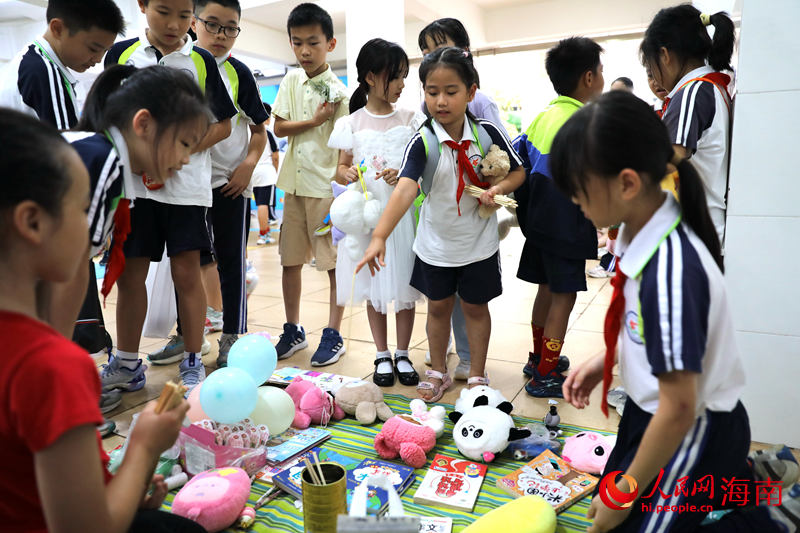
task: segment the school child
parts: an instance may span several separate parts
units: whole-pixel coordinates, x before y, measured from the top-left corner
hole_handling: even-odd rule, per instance
[[[227,366],[228,352],[239,335],[247,332],[247,300],[245,292],[245,254],[250,222],[249,200],[252,195],[251,177],[267,142],[265,123],[268,116],[261,101],[260,93],[253,74],[245,64],[230,55],[240,31],[239,24],[241,10],[238,0],[197,0],[192,27],[197,36],[197,45],[211,52],[219,66],[219,73],[238,112],[232,123],[232,131],[230,136],[213,146],[211,150],[213,203],[208,213],[214,258],[219,275],[219,283],[222,295],[222,334],[218,342],[217,367]]]
[[[740,400],[746,376],[735,344],[734,328],[726,294],[719,242],[707,208],[702,184],[693,164],[673,150],[672,137],[647,103],[630,94],[613,90],[574,114],[557,133],[549,159],[554,181],[598,227],[622,223],[616,248],[620,257],[605,325],[606,350],[570,373],[563,385],[564,398],[578,409],[587,406],[590,392],[602,381],[606,391],[611,382],[617,344],[620,377],[628,395],[615,446],[608,459],[604,475],[619,470],[637,483],[639,498],[628,508],[615,512],[596,496],[587,515],[595,521],[589,531],[699,531],[709,507],[721,508],[725,497],[724,480],[739,479],[751,496],[757,493],[752,469],[746,464],[750,435],[748,416]],[[769,517],[789,513],[782,519],[797,526],[800,505],[784,496],[785,506],[762,506],[738,517],[732,512],[710,529],[716,531],[776,531]],[[680,203],[659,187],[670,162],[680,174]],[[670,506],[703,507],[705,511],[658,512],[659,507]],[[633,493],[623,477],[612,480],[623,493]],[[707,475],[716,491],[695,490]],[[601,408],[607,414],[605,393]]]
[[[468,33],[462,23],[454,18],[442,18],[433,21],[420,31],[418,38],[418,45],[424,56],[439,48],[453,46],[457,47],[469,52],[470,48],[470,41]],[[456,351],[459,358],[459,362],[454,372],[454,379],[464,381],[469,377],[470,359],[469,343],[464,315],[456,293],[451,322]],[[468,103],[468,111],[476,118],[488,120],[500,127],[503,123],[497,105],[491,97],[478,88],[475,92],[474,98]],[[428,349],[425,358],[426,365],[431,365],[431,353]],[[429,116],[424,99],[422,109]],[[448,353],[452,347],[448,341]]]
[[[720,241],[724,245],[726,203],[730,144],[731,100],[728,90],[730,78],[723,70],[732,71],[731,60],[735,38],[734,24],[728,15],[722,12],[711,15],[702,13],[689,3],[660,10],[647,29],[640,48],[643,65],[648,69],[657,85],[668,91],[663,104],[663,119],[680,154],[690,158],[703,181],[710,214]],[[713,41],[707,31],[709,24],[714,26]]]
[[[266,128],[268,143],[253,173],[253,196],[257,206],[257,214],[259,226],[259,235],[256,245],[272,244],[276,241],[270,235],[270,226],[277,221],[275,210],[277,173],[279,166],[279,151],[276,139],[269,127],[271,119],[271,106],[263,101],[267,113]]]
[[[336,252],[330,235],[316,236],[315,230],[327,216],[332,200],[331,180],[335,177],[338,152],[326,146],[335,121],[348,113],[346,89],[326,62],[327,54],[335,48],[332,19],[327,12],[315,4],[303,3],[293,9],[288,18],[287,27],[292,48],[301,68],[288,72],[281,82],[273,108],[275,119],[274,132],[279,137],[288,137],[288,147],[278,177],[277,186],[285,192],[284,214],[280,230],[279,247],[282,269],[282,284],[286,321],[276,349],[279,359],[283,359],[308,346],[304,330],[300,323],[301,268],[310,261],[313,252],[317,271],[327,271],[330,285],[328,325],[323,330],[319,346],[311,358],[312,367],[334,364],[345,351],[344,343],[339,331],[344,307],[337,306],[336,267]]]
[[[396,108],[395,104],[404,88],[404,80],[408,73],[408,57],[399,45],[378,38],[370,40],[361,48],[356,62],[359,84],[350,100],[350,115],[337,120],[328,145],[340,149],[338,176],[340,181],[352,183],[359,180],[357,166],[364,165],[363,180],[366,187],[385,208],[397,183],[398,172],[406,145],[426,118],[422,113]],[[356,262],[343,249],[337,256],[337,274],[338,304],[347,305],[351,291],[355,302],[367,301],[367,315],[377,350],[373,381],[380,386],[393,386],[396,378],[404,385],[418,385],[419,377],[408,356],[408,349],[414,321],[415,302],[421,298],[419,291],[409,285],[414,263],[413,243],[415,232],[414,214],[409,211],[404,215],[386,241],[387,267],[372,277],[364,270],[355,277],[355,288],[351,289]],[[397,345],[393,361],[387,345],[387,312],[390,303],[393,307],[396,321]]]
[[[446,367],[446,353],[455,292],[460,296],[468,331],[471,359],[468,386],[488,385],[485,364],[491,328],[488,302],[502,293],[499,254],[499,240],[496,215],[484,220],[478,216],[478,199],[463,193],[466,183],[486,187],[472,168],[493,143],[509,154],[511,169],[505,180],[483,192],[480,203],[494,205],[494,195],[510,193],[522,183],[525,174],[520,159],[502,130],[490,122],[472,117],[467,107],[477,88],[477,75],[470,55],[459,47],[440,48],[424,58],[419,70],[427,106],[433,115],[407,145],[399,173],[399,180],[357,270],[368,264],[372,274],[386,266],[387,238],[418,195],[420,185],[426,196],[421,208],[413,249],[416,257],[410,284],[428,297],[428,320],[427,329],[433,367],[426,371],[427,381],[418,384],[417,390],[424,401],[437,402],[452,383]]]
[[[139,37],[116,43],[105,57],[105,65],[128,64],[138,67],[158,65],[184,70],[194,78],[204,93],[211,109],[218,122],[211,124],[202,140],[193,147],[189,164],[168,168],[177,175],[160,186],[149,175],[135,179],[136,208],[131,216],[131,231],[124,245],[126,268],[118,280],[117,321],[118,350],[104,371],[102,378],[104,389],[117,388],[125,390],[138,384],[144,377],[144,367],[138,357],[139,344],[147,306],[145,282],[151,261],[160,262],[166,246],[178,300],[178,313],[182,330],[183,351],[169,358],[159,357],[159,353],[149,354],[149,360],[155,364],[181,361],[179,367],[182,381],[190,390],[204,379],[205,371],[201,358],[206,307],[201,278],[200,254],[211,249],[205,218],[206,210],[212,205],[210,148],[231,133],[231,119],[237,112],[230,99],[213,56],[205,50],[195,46],[186,34],[193,14],[193,0],[141,0],[140,6],[146,18],[148,26]],[[187,140],[175,139],[182,144]]]
[[[572,201],[555,188],[548,164],[551,143],[558,130],[569,117],[587,102],[601,94],[604,86],[603,67],[600,59],[601,47],[589,38],[573,37],[561,41],[547,53],[545,67],[554,88],[558,95],[514,143],[528,174],[527,181],[515,195],[518,202],[517,215],[525,241],[517,273],[518,278],[538,285],[531,318],[533,346],[522,372],[531,379],[524,388],[533,397],[561,397],[562,373],[569,365],[569,359],[561,355],[569,317],[575,302],[577,291],[586,291],[585,260],[596,258],[597,230]]]
[[[0,180],[4,193],[0,198],[0,318],[15,333],[6,340],[0,362],[0,390],[4,391],[0,408],[0,454],[5,462],[0,473],[0,520],[4,531],[57,531],[128,532],[136,515],[134,531],[203,531],[195,523],[157,510],[167,492],[162,476],[152,477],[160,453],[174,444],[189,406],[186,402],[161,414],[154,413],[154,401],[144,409],[130,438],[127,454],[117,474],[112,477],[106,470],[108,459],[94,426],[103,420],[98,407],[100,383],[93,361],[83,349],[37,318],[37,290],[40,283],[66,283],[85,267],[89,232],[86,211],[90,204],[90,179],[79,156],[54,128],[20,112],[0,108]],[[144,492],[153,481],[155,490],[149,497]]]

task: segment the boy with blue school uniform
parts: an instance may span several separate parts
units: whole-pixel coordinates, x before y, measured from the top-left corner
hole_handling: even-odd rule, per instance
[[[245,64],[229,54],[240,31],[238,26],[241,12],[238,0],[199,0],[196,5],[196,14],[191,26],[197,35],[197,44],[214,55],[222,80],[238,112],[233,121],[231,135],[211,148],[213,205],[209,211],[209,232],[212,237],[212,247],[219,271],[223,308],[223,323],[217,360],[217,367],[226,367],[228,353],[232,345],[247,329],[247,302],[245,286],[245,254],[250,222],[249,200],[252,195],[251,178],[267,142],[265,126],[268,116],[261,99],[259,90],[253,74]]]
[[[118,281],[118,355],[110,360],[101,377],[104,388],[122,388],[143,379],[146,366],[137,358],[143,321],[139,315],[147,306],[141,298],[150,261],[161,261],[165,245],[172,264],[172,272],[180,304],[178,310],[184,335],[184,351],[169,360],[158,361],[162,364],[180,361],[181,380],[190,390],[205,378],[205,370],[201,358],[205,312],[205,299],[201,283],[200,254],[210,250],[211,245],[206,222],[206,211],[212,204],[210,147],[228,136],[231,130],[231,120],[238,112],[231,101],[214,58],[209,52],[196,46],[186,34],[193,11],[193,2],[188,2],[167,6],[158,3],[158,10],[148,2],[140,3],[148,21],[148,26],[139,37],[116,43],[106,56],[105,64],[129,64],[139,67],[162,65],[186,71],[196,80],[205,94],[217,122],[211,126],[190,160],[162,188],[152,188],[144,175],[141,180],[135,180],[137,209],[132,213],[130,234],[125,243],[126,269]],[[172,18],[180,29],[179,38],[173,39],[163,31],[172,31]]]

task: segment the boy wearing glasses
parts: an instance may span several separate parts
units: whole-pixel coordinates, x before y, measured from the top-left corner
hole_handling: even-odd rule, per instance
[[[240,30],[239,25],[241,10],[239,0],[197,0],[195,16],[191,26],[197,36],[196,44],[214,55],[222,80],[239,113],[232,119],[232,134],[211,148],[211,182],[213,202],[208,212],[209,232],[212,237],[212,250],[219,276],[222,299],[223,322],[217,361],[217,367],[226,367],[228,352],[240,334],[246,333],[247,303],[245,288],[245,253],[250,220],[249,205],[252,194],[251,178],[267,142],[265,123],[268,117],[255,79],[248,67],[230,54]],[[202,267],[212,269],[214,262]],[[211,271],[212,280],[216,272]]]

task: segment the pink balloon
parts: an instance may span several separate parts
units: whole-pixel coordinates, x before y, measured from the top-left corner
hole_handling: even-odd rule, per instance
[[[199,396],[202,385],[202,382],[191,391],[187,400],[190,405],[190,408],[187,414],[188,418],[193,422],[210,418],[203,410],[201,405]]]

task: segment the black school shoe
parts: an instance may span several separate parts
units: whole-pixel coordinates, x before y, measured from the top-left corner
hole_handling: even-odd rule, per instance
[[[378,358],[374,361],[375,371],[373,374],[373,382],[380,387],[390,387],[394,385],[395,381],[395,375],[393,370],[387,373],[378,373],[378,366],[384,362],[392,364],[392,356],[385,356]]]
[[[526,364],[523,369],[523,373],[530,378],[534,377],[534,372],[538,367],[541,358],[540,354],[534,354],[533,352],[529,352],[528,362]],[[555,369],[558,373],[562,373],[568,369],[569,370],[570,362],[567,356],[559,356],[559,358]]]
[[[394,369],[400,383],[406,386],[416,386],[419,382],[419,376],[415,369],[413,371],[413,364],[408,357],[404,355],[398,357],[395,353],[394,365]],[[412,372],[400,372],[397,367],[397,361],[405,361],[412,366]]]

